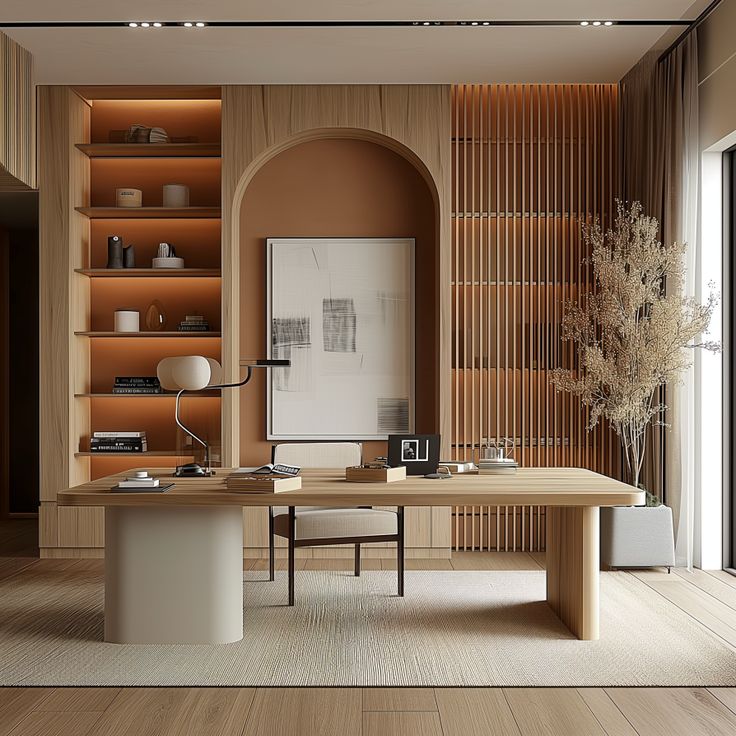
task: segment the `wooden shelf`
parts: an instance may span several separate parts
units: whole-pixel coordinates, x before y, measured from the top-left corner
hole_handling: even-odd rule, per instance
[[[192,219],[197,218],[206,219],[221,218],[221,207],[202,207],[192,206],[183,208],[147,207],[75,207],[76,211],[92,219]]]
[[[130,394],[108,393],[79,393],[75,394],[75,398],[87,398],[91,399],[100,398],[128,399],[133,398],[140,398],[173,399],[177,396],[175,392],[165,392],[156,394],[140,393]],[[219,389],[206,392],[187,392],[183,398],[213,398],[217,399],[220,398]]]
[[[95,144],[76,144],[76,148],[84,153],[90,158],[150,158],[173,157],[221,157],[221,145],[216,143],[97,143]]]
[[[143,277],[168,278],[177,277],[181,278],[185,277],[190,278],[203,278],[207,277],[218,278],[222,275],[220,269],[189,268],[174,269],[164,268],[128,268],[118,269],[96,268],[94,269],[75,269],[75,272],[93,278],[139,278]]]
[[[81,451],[75,453],[75,457],[97,457],[101,456],[108,457],[136,457],[140,456],[171,457],[193,457],[192,452],[179,452],[175,450],[154,450],[156,451],[136,452],[101,452]]]
[[[129,332],[123,333],[111,331],[76,331],[74,334],[78,336],[84,336],[92,338],[195,338],[221,338],[221,332],[210,331],[202,332],[189,331],[185,332],[175,331],[159,331]]]

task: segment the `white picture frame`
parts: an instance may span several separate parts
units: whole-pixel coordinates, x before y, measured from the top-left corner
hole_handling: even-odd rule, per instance
[[[386,440],[389,434],[414,433],[415,417],[415,242],[413,238],[268,238],[267,243],[267,352],[270,359],[289,358],[293,367],[267,370],[267,440]]]

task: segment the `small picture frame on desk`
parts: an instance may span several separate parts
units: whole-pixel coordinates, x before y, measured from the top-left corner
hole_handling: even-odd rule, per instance
[[[401,465],[405,466],[407,475],[426,475],[436,472],[439,464],[440,434],[417,435],[400,434],[398,435],[389,435],[388,442],[388,463],[392,468]]]

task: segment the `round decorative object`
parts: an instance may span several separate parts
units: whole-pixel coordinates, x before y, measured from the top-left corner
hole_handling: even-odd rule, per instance
[[[153,331],[159,331],[164,329],[166,325],[166,315],[162,303],[158,300],[154,300],[147,308],[145,314],[145,324],[147,329]]]
[[[167,184],[163,186],[163,206],[170,208],[183,208],[189,206],[189,186],[178,184]]]
[[[138,311],[130,310],[117,310],[114,314],[114,328],[115,332],[140,332],[140,315]]]
[[[142,207],[142,190],[131,188],[116,188],[116,205],[119,207]]]

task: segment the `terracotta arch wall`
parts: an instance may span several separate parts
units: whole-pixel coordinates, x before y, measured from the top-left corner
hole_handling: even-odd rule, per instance
[[[423,432],[439,431],[439,304],[437,292],[439,259],[438,216],[432,194],[422,175],[407,159],[378,143],[347,138],[332,138],[303,142],[285,150],[264,164],[247,187],[240,212],[240,270],[240,356],[256,357],[266,355],[266,238],[273,237],[412,237],[416,239],[416,362],[417,430]],[[271,444],[265,440],[266,407],[265,376],[258,374],[240,397],[240,463],[246,466],[268,461]],[[365,443],[365,455],[385,451],[385,443]]]

